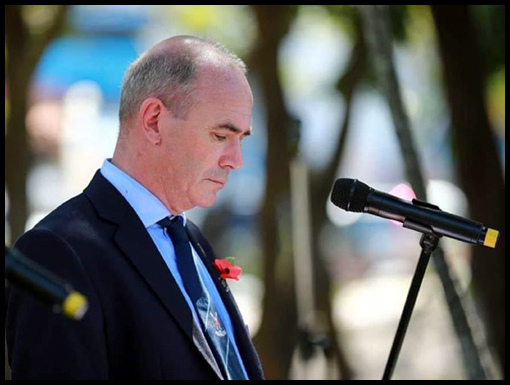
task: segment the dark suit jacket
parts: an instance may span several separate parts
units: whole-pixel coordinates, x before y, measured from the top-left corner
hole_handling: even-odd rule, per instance
[[[63,278],[88,298],[90,308],[81,321],[73,321],[56,314],[17,289],[9,289],[6,295],[6,330],[9,358],[13,379],[218,379],[222,377],[203,335],[177,285],[148,233],[133,209],[116,189],[98,172],[83,193],[60,206],[20,239],[15,246],[22,252]],[[215,258],[214,252],[195,225],[188,221],[188,231],[195,249],[203,260],[215,282],[232,320],[237,344],[250,379],[264,379],[261,366],[231,292],[219,281],[219,273],[210,265]]]

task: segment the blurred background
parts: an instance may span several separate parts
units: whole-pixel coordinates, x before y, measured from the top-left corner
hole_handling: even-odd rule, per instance
[[[106,157],[111,157],[117,136],[120,87],[124,71],[137,56],[158,41],[174,35],[189,34],[209,37],[224,44],[246,61],[255,98],[253,118],[254,135],[243,143],[245,166],[233,175],[212,209],[192,209],[187,215],[201,227],[220,256],[233,256],[244,271],[241,280],[231,285],[260,355],[267,379],[381,379],[420,250],[420,235],[378,217],[343,212],[328,202],[333,183],[338,177],[358,178],[376,189],[412,199],[413,195],[440,206],[444,210],[476,220],[501,232],[498,247],[494,250],[443,239],[428,268],[393,378],[398,379],[504,379],[505,355],[505,5],[388,5],[5,5],[5,240],[11,243],[64,201],[82,191]]]

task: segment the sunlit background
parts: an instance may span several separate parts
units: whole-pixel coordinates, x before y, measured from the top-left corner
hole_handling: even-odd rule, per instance
[[[293,249],[307,246],[293,240],[293,227],[301,223],[291,209],[291,197],[303,191],[287,190],[288,198],[280,196],[273,217],[280,242],[278,258],[268,263],[263,233],[270,230],[263,218],[270,170],[288,168],[292,164],[266,164],[268,145],[276,131],[267,131],[271,110],[258,56],[272,30],[263,30],[283,16],[288,22],[278,41],[277,71],[289,125],[277,129],[287,131],[289,160],[304,164],[310,183],[305,189],[330,189],[336,177],[357,178],[377,189],[411,200],[415,195],[410,185],[387,99],[377,86],[370,57],[357,66],[366,66],[348,97],[349,79],[342,78],[350,69],[358,39],[358,12],[355,6],[274,6],[210,5],[76,5],[67,8],[61,28],[38,59],[31,79],[25,120],[30,162],[26,176],[27,214],[25,229],[29,229],[64,201],[81,192],[105,159],[112,156],[118,132],[118,110],[122,75],[130,63],[142,52],[160,40],[176,35],[190,34],[210,37],[223,43],[246,61],[255,98],[253,121],[254,135],[243,143],[244,168],[233,174],[227,187],[219,194],[217,204],[209,209],[194,208],[186,215],[203,229],[219,256],[233,256],[243,269],[242,280],[231,285],[270,379],[380,379],[419,255],[419,235],[389,221],[372,216],[343,212],[325,199],[317,203],[311,196],[310,210],[323,210],[325,219],[311,235],[313,246],[307,258],[320,258],[331,287],[321,300],[310,290],[321,281],[320,274],[293,268]],[[454,214],[470,217],[469,203],[455,165],[457,150],[452,144],[452,131],[436,28],[429,6],[399,6],[394,15],[401,30],[394,33],[393,57],[404,103],[427,188],[427,200]],[[442,287],[432,263],[428,269],[394,375],[396,379],[469,379]],[[280,337],[288,316],[295,324],[288,330],[293,333],[304,317],[289,307],[264,306],[264,298],[298,294],[302,283],[318,307],[311,330],[328,330],[328,307],[335,327],[336,344],[343,353],[343,362],[327,347],[317,343],[310,356],[299,354],[297,332],[288,338],[281,359],[264,355],[270,343],[256,333],[265,333],[268,339]],[[504,52],[502,61],[487,64],[485,96],[488,115],[504,179],[505,159],[505,73]],[[459,293],[469,299],[473,293],[471,246],[445,239],[442,243],[450,268],[458,280]],[[471,15],[482,45],[504,43],[504,6],[472,6]],[[476,339],[485,347],[482,358],[495,378],[504,377],[500,352],[486,331],[491,321],[479,305],[468,310],[474,317]],[[24,21],[36,32],[43,29],[56,16],[56,5],[21,6]],[[14,109],[11,87],[17,87],[6,69],[6,123]],[[266,294],[265,278],[269,270],[276,276],[280,290]],[[338,141],[348,117],[348,132],[338,164],[332,164],[338,151]],[[6,241],[11,239],[9,213],[13,206],[5,189]],[[17,151],[6,144],[6,169],[23,172],[9,154]],[[502,35],[485,33],[495,22],[502,11]],[[332,167],[334,179],[317,178]],[[13,58],[6,44],[6,65]]]

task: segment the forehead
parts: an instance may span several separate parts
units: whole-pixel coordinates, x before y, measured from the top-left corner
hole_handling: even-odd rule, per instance
[[[250,87],[246,78],[239,68],[232,66],[226,66],[220,67],[212,66],[208,66],[200,69],[197,74],[196,83],[197,91],[207,96],[219,98],[227,98],[234,95],[236,99],[239,103],[252,103],[252,95]]]
[[[241,71],[236,68],[231,68],[230,71],[222,70],[216,70],[204,71],[197,76],[194,108],[192,108],[191,114],[211,121],[207,123],[230,121],[234,124],[244,129],[250,126],[251,122],[251,114],[253,103],[253,99],[250,87],[244,75]]]

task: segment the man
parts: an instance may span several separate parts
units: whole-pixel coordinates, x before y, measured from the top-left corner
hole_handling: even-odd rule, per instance
[[[241,141],[251,133],[252,94],[245,76],[245,64],[223,47],[194,37],[183,36],[166,39],[142,55],[128,70],[123,81],[120,110],[120,134],[113,158],[106,161],[83,193],[59,207],[19,240],[16,246],[24,253],[73,284],[74,288],[88,298],[90,309],[79,323],[57,315],[14,288],[7,294],[6,325],[9,359],[14,379],[264,379],[261,366],[233,297],[213,266],[215,254],[195,225],[185,218],[184,212],[196,206],[210,207],[226,183],[230,172],[242,167]]]

